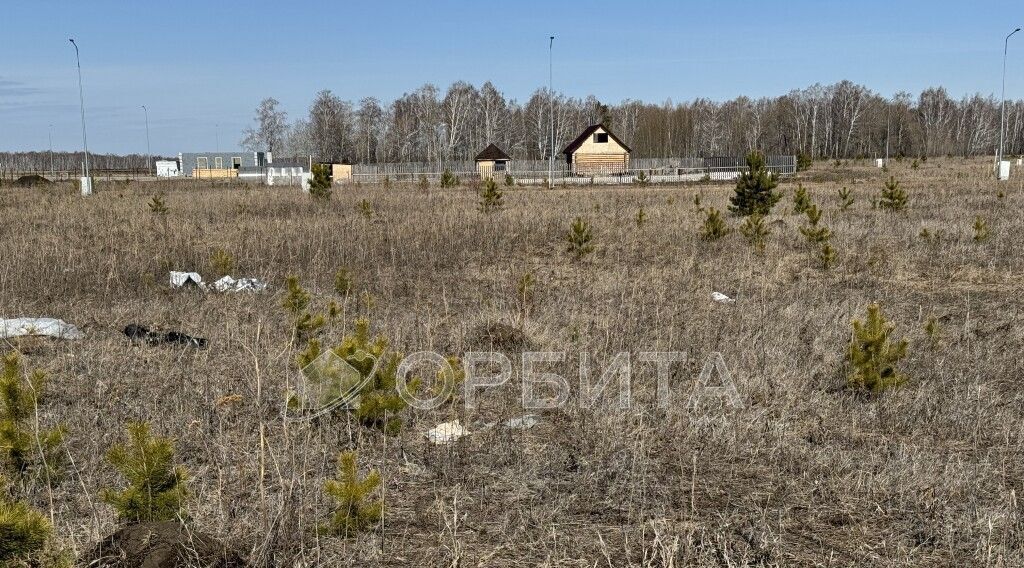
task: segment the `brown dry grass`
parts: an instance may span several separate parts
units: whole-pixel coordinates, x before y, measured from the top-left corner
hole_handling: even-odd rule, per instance
[[[820,271],[796,228],[803,220],[789,213],[793,184],[769,221],[773,231],[764,256],[757,256],[736,232],[713,244],[700,240],[692,195],[703,192],[705,204],[724,209],[731,186],[508,189],[502,213],[479,214],[476,196],[466,190],[358,187],[336,189],[332,202],[318,205],[291,188],[236,188],[182,185],[168,191],[166,220],[151,215],[146,204],[159,185],[100,184],[94,197],[82,200],[67,186],[45,190],[0,189],[0,315],[59,317],[81,326],[89,336],[81,342],[24,342],[14,345],[52,375],[52,395],[43,407],[42,423],[66,422],[73,469],[52,495],[52,512],[64,544],[79,552],[115,528],[112,511],[97,500],[98,491],[119,481],[103,455],[130,420],[150,420],[156,433],[172,436],[192,477],[189,512],[198,527],[243,549],[259,564],[424,566],[943,565],[1024,565],[1024,522],[1017,501],[1024,479],[1022,424],[1022,217],[1024,195],[1017,180],[1001,187],[986,177],[987,161],[930,160],[914,172],[907,161],[892,168],[912,197],[905,216],[870,209],[885,174],[864,165],[819,165],[801,177],[833,231],[838,260],[831,272]],[[279,305],[284,276],[297,273],[320,305],[332,298],[334,272],[347,266],[356,282],[344,319],[324,334],[336,341],[362,313],[403,352],[428,349],[455,354],[490,346],[481,329],[494,321],[521,326],[533,350],[567,351],[569,362],[552,368],[575,381],[577,354],[588,351],[601,366],[617,351],[680,350],[690,357],[674,376],[675,405],[668,411],[653,406],[654,368],[634,361],[633,409],[582,409],[574,397],[566,408],[543,412],[543,425],[528,431],[486,430],[447,447],[429,446],[422,433],[437,422],[459,416],[471,430],[521,413],[513,386],[486,392],[480,410],[410,411],[404,433],[390,440],[340,414],[310,425],[282,420],[284,393],[297,376],[287,317]],[[905,387],[871,400],[845,391],[843,357],[852,320],[875,300],[911,344]],[[321,490],[339,450],[358,447],[361,464],[383,472],[387,506],[384,532],[343,541],[314,533],[330,509]],[[697,422],[685,411],[685,400],[707,355],[721,351],[746,405],[720,421]],[[264,277],[275,286],[269,294],[214,295],[168,289],[168,269],[209,272],[217,248],[234,255],[237,274]],[[205,352],[129,345],[119,330],[131,322],[175,328],[211,339]],[[576,215],[593,221],[598,251],[578,263],[565,250],[564,233]],[[516,283],[529,270],[537,280],[526,318]],[[931,351],[922,328],[931,315],[943,326],[941,348]],[[972,240],[975,214],[987,218],[993,236],[980,245]],[[34,506],[51,512],[48,489],[37,483],[28,490]],[[849,186],[858,200],[848,212],[837,212],[839,186]],[[739,298],[731,307],[710,302],[713,289]],[[368,220],[355,207],[365,198],[376,213]],[[632,220],[641,206],[649,217],[641,229]],[[931,243],[917,235],[925,227],[940,237]]]

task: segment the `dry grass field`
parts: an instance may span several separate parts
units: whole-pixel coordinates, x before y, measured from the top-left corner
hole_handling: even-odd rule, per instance
[[[1019,179],[999,185],[990,177],[988,160],[932,159],[915,169],[905,160],[884,173],[864,163],[820,164],[779,186],[786,194],[767,220],[772,232],[761,255],[736,231],[713,243],[701,239],[694,198],[724,211],[732,184],[634,187],[506,188],[503,210],[484,215],[473,190],[338,186],[329,202],[315,202],[295,188],[99,183],[94,196],[83,200],[71,186],[0,189],[0,317],[53,316],[77,325],[88,335],[80,341],[0,340],[50,375],[50,389],[38,412],[41,425],[67,424],[67,472],[57,483],[35,478],[22,489],[26,500],[53,520],[61,545],[79,554],[116,528],[114,513],[97,495],[122,481],[104,455],[130,421],[147,420],[155,433],[175,439],[178,459],[189,470],[189,523],[233,546],[258,566],[741,566],[745,565],[1024,566],[1024,386],[1024,245],[1024,196]],[[405,410],[402,432],[389,437],[341,412],[310,422],[285,420],[286,393],[300,377],[288,314],[281,306],[286,276],[297,275],[318,309],[337,301],[344,312],[320,333],[333,346],[361,315],[400,352],[431,350],[453,355],[494,348],[517,360],[523,350],[566,352],[566,361],[545,368],[570,379],[571,397],[561,409],[522,410],[519,381],[480,392],[480,406],[467,410],[461,397],[437,410]],[[870,397],[846,388],[846,354],[852,323],[875,301],[910,346],[901,367],[910,379],[901,387]],[[336,473],[337,454],[357,448],[361,471],[380,471],[385,505],[384,527],[343,540],[317,531],[332,511],[322,483]],[[612,397],[592,409],[580,403],[576,377],[581,352],[600,370],[619,351],[633,354],[632,405],[621,410]],[[721,352],[743,406],[692,413],[686,401],[705,362]],[[824,271],[798,230],[805,218],[790,212],[797,180],[823,209],[838,258]],[[261,277],[272,285],[265,293],[218,294],[169,288],[169,270],[196,270],[209,279],[233,260],[232,275]],[[206,337],[207,350],[131,344],[120,330],[133,323]],[[655,405],[655,369],[636,354],[657,350],[685,352],[688,360],[672,368],[672,405]],[[567,251],[566,232],[576,216],[592,222],[595,251],[578,260]],[[870,206],[891,173],[911,196],[905,213],[891,213]],[[448,446],[428,443],[425,430],[458,417],[472,434]],[[484,427],[530,411],[542,419],[532,430]],[[347,268],[355,285],[347,298],[334,292],[335,273]],[[152,214],[147,202],[164,187],[167,215]],[[976,243],[972,226],[977,215],[985,218],[992,235]],[[856,203],[840,212],[837,190],[850,188]],[[937,345],[923,330],[930,317],[941,326]],[[536,281],[527,299],[518,290],[525,273]],[[736,298],[734,305],[711,302],[713,290]]]

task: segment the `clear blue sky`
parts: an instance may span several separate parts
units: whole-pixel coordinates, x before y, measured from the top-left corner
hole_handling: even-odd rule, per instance
[[[353,102],[366,95],[389,101],[430,81],[442,88],[458,78],[478,85],[489,79],[507,95],[522,100],[547,83],[548,35],[555,35],[555,89],[572,96],[594,95],[609,103],[631,98],[654,102],[779,95],[792,89],[850,79],[886,96],[943,84],[955,98],[970,93],[999,94],[1003,36],[1024,23],[1024,5],[1019,1],[969,2],[792,0],[771,3],[724,0],[697,3],[676,0],[551,2],[461,2],[446,0],[331,2],[321,0],[222,2],[202,1],[4,0],[0,13],[0,150],[45,149],[51,123],[55,149],[79,149],[81,142],[74,51],[67,38],[74,37],[81,47],[90,148],[93,152],[146,152],[142,105],[149,107],[153,152],[170,156],[184,150],[235,149],[258,101],[270,95],[280,100],[291,119],[304,114],[317,90],[328,89]],[[1024,98],[1024,35],[1011,39],[1007,98]]]

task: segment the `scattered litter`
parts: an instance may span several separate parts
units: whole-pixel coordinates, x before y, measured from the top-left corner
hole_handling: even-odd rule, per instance
[[[205,286],[200,275],[194,272],[182,272],[170,271],[170,284],[172,288],[179,288],[187,286],[194,286],[205,289]]]
[[[184,272],[170,271],[170,284],[172,288],[195,287],[204,290],[214,290],[218,292],[240,292],[244,291],[261,292],[267,289],[268,285],[265,281],[255,278],[242,278],[236,279],[230,276],[225,276],[211,285],[206,284],[203,280],[201,275],[195,272]]]
[[[540,418],[536,415],[525,415],[520,417],[509,419],[503,424],[510,429],[530,429],[540,423]]]
[[[461,424],[459,420],[454,421],[442,423],[427,431],[426,435],[429,441],[434,444],[444,444],[456,441],[462,437],[470,434]]]
[[[219,292],[236,292],[245,291],[260,292],[266,290],[268,286],[266,282],[255,278],[241,278],[236,280],[230,276],[225,276],[213,284],[213,288]]]
[[[141,340],[151,345],[163,343],[174,344],[204,349],[208,344],[207,339],[203,338],[195,337],[176,331],[163,332],[153,331],[146,327],[136,324],[132,324],[125,327],[124,334],[132,340]]]
[[[713,301],[720,303],[727,304],[735,303],[735,299],[714,290],[711,295]]]
[[[61,320],[52,318],[18,318],[14,319],[0,319],[0,338],[8,338],[24,336],[47,336],[62,339],[81,339],[86,336],[76,327]]]

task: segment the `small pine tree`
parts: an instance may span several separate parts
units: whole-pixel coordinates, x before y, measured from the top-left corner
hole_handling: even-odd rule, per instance
[[[212,252],[210,259],[210,267],[214,274],[218,277],[232,274],[235,270],[236,264],[234,257],[230,252],[222,248],[217,248]]]
[[[392,185],[391,182],[390,176],[386,175],[383,180],[382,184],[384,189],[390,189]]]
[[[440,187],[445,188],[454,187],[459,185],[459,181],[458,177],[453,174],[450,169],[446,168],[442,174],[440,181]]]
[[[570,229],[566,237],[569,245],[567,250],[574,254],[579,259],[594,251],[592,227],[590,223],[581,217],[577,217],[570,226]]]
[[[929,339],[930,348],[934,351],[938,349],[941,343],[941,336],[942,332],[941,327],[936,318],[932,315],[927,321],[924,327],[924,330]]]
[[[906,206],[908,199],[906,192],[900,186],[899,181],[895,180],[895,176],[890,176],[889,180],[882,191],[878,203],[878,207],[892,211],[902,211]]]
[[[490,213],[501,209],[503,205],[503,192],[492,178],[489,177],[484,180],[482,189],[480,193],[480,210],[485,213]]]
[[[644,186],[648,185],[649,181],[650,181],[648,175],[644,171],[640,171],[634,179],[634,184],[640,186]]]
[[[52,533],[52,527],[47,518],[39,512],[32,509],[27,503],[20,501],[11,501],[5,495],[0,495],[0,565],[13,567],[18,566],[35,566],[36,564],[27,561],[43,550]]]
[[[642,227],[647,218],[646,212],[642,206],[637,212],[634,219],[638,229]]]
[[[170,439],[151,436],[148,423],[138,422],[127,425],[128,439],[126,443],[119,443],[112,446],[107,455],[108,461],[120,472],[127,482],[127,487],[121,490],[107,489],[101,494],[102,500],[113,507],[121,521],[132,523],[175,520],[184,515],[183,505],[187,495],[186,483],[187,473],[183,467],[176,466],[173,443]]]
[[[764,252],[767,239],[770,233],[769,227],[765,224],[763,215],[755,214],[745,218],[743,223],[740,226],[740,232],[752,247],[758,252]]]
[[[300,344],[305,342],[324,326],[325,320],[323,316],[318,314],[314,315],[308,310],[311,300],[311,295],[301,287],[298,277],[289,275],[286,279],[287,293],[281,304],[293,316],[292,337],[293,344]]]
[[[376,470],[371,470],[363,479],[359,478],[357,467],[357,454],[353,450],[340,453],[338,461],[338,479],[330,479],[324,482],[324,492],[335,501],[334,513],[324,530],[334,535],[346,538],[376,526],[381,520],[383,513],[383,502],[372,497],[381,485],[381,476]]]
[[[978,243],[986,241],[989,237],[990,233],[987,222],[982,216],[976,216],[973,224],[974,232],[973,240]]]
[[[331,350],[335,356],[343,360],[360,374],[361,379],[367,378],[377,366],[377,370],[352,398],[352,409],[355,415],[364,425],[379,428],[390,434],[398,434],[403,424],[398,414],[409,405],[398,392],[397,371],[402,359],[402,354],[388,350],[389,341],[381,335],[371,340],[369,331],[370,323],[367,318],[356,319],[354,333],[343,338],[341,344]],[[328,402],[330,398],[343,396],[352,385],[341,384],[346,377],[328,376],[311,378],[328,382],[326,392],[333,394],[318,402]],[[314,340],[297,358],[298,365],[304,370],[322,354],[319,342]],[[418,378],[412,378],[406,384],[411,392],[417,391],[420,382]]]
[[[819,224],[823,212],[813,203],[806,208],[805,212],[808,222],[805,226],[799,228],[800,231],[811,244],[819,244],[827,242],[832,236],[830,229]]]
[[[829,270],[832,266],[836,257],[836,251],[830,242],[826,241],[821,244],[818,258],[821,263],[823,270]]]
[[[809,169],[813,164],[813,160],[810,155],[801,152],[797,156],[797,161],[796,168],[797,172],[805,171]]]
[[[421,174],[418,181],[418,186],[420,190],[425,192],[429,190],[430,184],[429,180],[425,174]]]
[[[325,201],[330,200],[332,193],[331,188],[332,184],[330,166],[326,164],[316,164],[312,166],[312,178],[310,181],[310,187],[309,192],[312,199],[320,201]]]
[[[773,191],[777,187],[778,183],[774,176],[767,170],[764,155],[756,151],[751,153],[746,157],[747,171],[742,172],[737,182],[734,196],[732,196],[729,211],[735,215],[748,216],[755,214],[768,215],[773,207],[780,199],[781,195]]]
[[[698,193],[694,195],[693,204],[694,204],[695,212],[698,214],[704,213],[705,210],[702,204],[702,195]],[[668,205],[672,205],[671,201]]]
[[[840,200],[840,209],[845,212],[849,207],[853,205],[854,199],[849,189],[845,186],[840,189],[838,193]]]
[[[362,199],[357,204],[356,209],[364,218],[369,219],[373,218],[374,212],[373,206],[370,201],[366,199]]]
[[[796,214],[804,214],[811,205],[812,203],[807,190],[799,183],[794,195],[793,200],[794,206],[792,211]]]
[[[151,199],[148,205],[151,212],[156,216],[163,217],[167,215],[169,211],[162,193],[156,193]]]
[[[515,185],[515,180],[512,174],[510,173],[506,173],[504,182],[506,187],[511,187]]]
[[[37,409],[46,389],[47,378],[45,373],[38,369],[26,374],[17,352],[12,352],[3,358],[3,371],[0,375],[0,456],[8,470],[18,476],[24,476],[37,465],[37,457],[49,468],[48,474],[56,474],[62,459],[58,450],[64,439],[66,429],[62,426],[41,430],[36,434]]]
[[[351,291],[353,287],[353,280],[347,268],[340,268],[336,273],[334,287],[337,293],[342,296],[347,296]]]
[[[707,209],[707,214],[703,226],[701,235],[704,240],[709,241],[713,241],[723,237],[729,233],[730,229],[725,222],[720,211],[713,207]]]
[[[847,359],[850,366],[849,385],[856,389],[876,393],[891,387],[899,386],[907,378],[896,368],[900,361],[906,357],[907,343],[906,339],[895,342],[890,339],[894,326],[886,321],[878,304],[868,305],[866,321],[857,320],[853,321],[853,332],[847,354]]]

